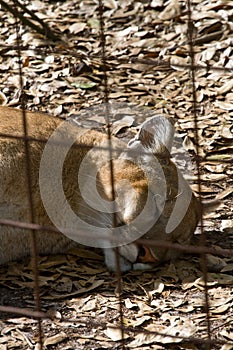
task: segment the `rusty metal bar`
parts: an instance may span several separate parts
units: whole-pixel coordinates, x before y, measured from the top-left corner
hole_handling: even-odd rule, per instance
[[[194,28],[194,24],[192,18],[192,0],[187,0],[188,19],[187,26],[188,24],[187,33],[188,41],[190,53],[189,54],[191,61],[190,71],[191,75],[192,95],[193,116],[194,122],[194,135],[196,144],[197,154],[196,159],[197,170],[197,174],[198,192],[201,193],[201,178],[199,157],[200,153],[199,145],[198,124],[197,102],[196,89],[196,70],[194,66],[195,64],[194,39],[194,34],[193,32]],[[210,350],[211,348],[211,336],[210,313],[209,306],[208,283],[207,260],[206,254],[202,252],[201,256],[202,268],[204,283],[205,307],[207,327],[207,331],[209,343],[209,346],[207,343],[207,349]],[[200,224],[201,236],[200,245],[205,247],[207,241],[205,232],[204,228],[203,217],[203,204],[200,198],[200,209],[201,213],[200,218]]]
[[[115,191],[114,178],[114,171],[112,157],[113,150],[112,143],[112,138],[110,124],[110,119],[109,96],[108,77],[107,72],[106,49],[105,27],[104,24],[104,13],[103,4],[102,0],[98,0],[99,6],[98,10],[100,25],[100,35],[101,53],[101,57],[103,69],[104,77],[104,94],[105,112],[105,116],[107,127],[109,154],[110,181],[111,185],[111,199],[115,204],[116,195]],[[114,250],[115,254],[116,272],[119,305],[119,313],[120,323],[123,327],[123,311],[122,288],[122,282],[120,264],[120,259],[119,248],[115,246]],[[117,225],[116,206],[112,216],[112,228],[116,227]],[[123,350],[125,349],[124,340],[124,330],[125,329],[121,328],[121,341],[122,341],[121,345]]]
[[[17,51],[19,70],[20,84],[22,93],[21,97],[22,111],[22,119],[24,134],[24,145],[26,157],[25,168],[25,174],[27,182],[28,209],[29,222],[34,222],[34,211],[32,191],[31,165],[30,152],[30,145],[27,139],[28,131],[27,121],[25,109],[25,97],[23,85],[23,75],[21,59],[20,42],[20,30],[17,16],[15,15],[17,12],[17,2],[18,1],[14,0],[14,4],[15,14],[14,12],[15,20],[15,27],[17,47]],[[34,290],[36,312],[41,312],[41,306],[39,286],[39,278],[38,261],[37,252],[36,233],[32,228],[30,237],[31,243],[31,252],[32,264],[34,275]],[[43,334],[42,327],[41,318],[37,318],[38,322],[39,344],[41,350],[43,346]]]
[[[232,257],[233,253],[233,249],[225,249],[217,247],[213,248],[205,246],[182,245],[177,243],[173,243],[167,242],[163,240],[157,240],[139,239],[136,241],[140,244],[147,246],[153,246],[157,247],[178,250],[184,252],[196,254],[209,254],[227,257]],[[17,221],[4,219],[0,219],[0,225],[6,225],[17,228],[38,231],[46,231],[55,233],[60,234],[60,231],[54,227],[50,226],[45,226],[41,225]],[[63,232],[68,235],[70,234],[74,235],[78,232],[72,232],[68,230],[64,229]],[[82,237],[88,237],[88,232],[82,233],[80,231],[79,236]],[[118,237],[112,237],[111,239],[113,243],[119,242]],[[99,235],[98,238],[101,239],[106,239],[106,235]],[[90,239],[92,236],[90,233]]]
[[[186,337],[177,335],[173,335],[168,333],[163,333],[158,331],[154,331],[143,329],[138,329],[134,327],[118,325],[110,325],[107,327],[114,329],[121,329],[123,328],[125,332],[131,332],[134,334],[138,334],[142,333],[150,335],[152,334],[157,335],[164,336],[164,337],[168,336],[175,339],[179,338],[186,342],[191,342],[196,345],[201,345],[201,346],[205,345],[209,346],[210,345],[221,345],[225,344],[231,346],[233,346],[232,342],[215,339],[210,341],[207,339],[203,339],[199,337]],[[6,313],[11,313],[21,315],[27,317],[36,318],[34,319],[40,318],[44,320],[49,320],[53,321],[54,319],[49,314],[42,312],[35,311],[28,309],[24,308],[20,308],[8,306],[0,306],[0,311]],[[91,325],[96,328],[100,326],[104,328],[106,324],[103,322],[97,322],[90,319],[87,320],[82,320],[82,323],[90,326]],[[81,321],[78,319],[69,319],[64,317],[59,319],[59,323],[68,323],[75,324]]]
[[[220,71],[232,72],[233,70],[232,68],[224,67],[213,66],[207,63],[205,65],[195,64],[191,66],[190,64],[186,64],[172,63],[168,61],[165,61],[161,59],[155,59],[132,57],[128,59],[112,56],[107,56],[106,61],[107,65],[110,65],[113,60],[120,63],[138,63],[156,67],[159,65],[160,69],[165,68],[169,69],[173,67],[189,70],[193,67],[195,70]],[[29,51],[27,50],[33,51],[37,53],[45,54],[52,53],[61,54],[65,56],[70,56],[75,57],[79,59],[85,59],[87,56],[81,53],[78,53],[69,49],[67,50],[64,48],[58,48],[54,47],[54,48],[49,47],[47,50],[42,48],[36,48],[29,45],[20,45],[19,47],[21,51]],[[10,45],[2,44],[3,49],[0,51],[0,55],[2,55],[6,52],[10,50],[15,50],[17,49],[15,45]],[[101,55],[95,54],[89,54],[87,58],[93,59],[102,59]]]

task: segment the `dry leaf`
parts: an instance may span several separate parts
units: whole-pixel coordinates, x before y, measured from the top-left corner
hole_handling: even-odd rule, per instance
[[[174,18],[180,16],[181,11],[180,9],[180,5],[179,1],[174,0],[170,0],[166,8],[158,15],[159,19],[164,20],[169,20]]]
[[[68,337],[66,333],[62,332],[60,333],[45,339],[44,341],[44,345],[47,346],[51,345],[55,345],[61,342],[67,338]]]
[[[83,31],[85,29],[86,25],[86,23],[76,22],[78,23],[75,23],[70,26],[69,25],[69,30],[71,33],[75,33],[76,34]]]
[[[121,329],[112,327],[106,327],[108,328],[104,331],[105,335],[115,342],[119,341],[123,339],[128,339],[129,337],[129,335],[128,334],[124,332],[122,333]]]
[[[116,135],[125,128],[128,127],[132,126],[134,122],[134,118],[130,116],[126,116],[119,120],[115,121],[112,125],[111,130],[112,135]]]

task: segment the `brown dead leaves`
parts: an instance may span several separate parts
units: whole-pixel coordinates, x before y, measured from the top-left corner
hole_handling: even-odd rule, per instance
[[[116,104],[112,121],[112,133],[127,140],[134,135],[138,124],[154,113],[167,113],[177,118],[179,132],[184,138],[184,147],[195,154],[197,149],[194,130],[192,89],[188,67],[190,63],[187,29],[187,9],[185,1],[153,0],[148,2],[105,0],[104,7],[109,96]],[[76,120],[101,129],[105,127],[103,109],[95,109],[96,115],[87,112],[86,108],[103,101],[103,72],[99,31],[100,24],[97,12],[97,2],[92,0],[76,1],[68,0],[59,2],[32,0],[27,6],[54,29],[62,33],[63,44],[59,46],[46,43],[42,37],[25,27],[21,27],[23,78],[27,107],[60,116],[76,115]],[[194,0],[192,14],[194,23],[193,36],[195,55],[195,88],[197,101],[198,127],[200,154],[206,160],[201,164],[202,190],[201,195],[207,199],[218,196],[223,204],[217,210],[206,216],[205,229],[210,231],[206,238],[211,246],[233,247],[232,230],[232,174],[233,134],[232,32],[233,2],[221,0]],[[119,301],[116,291],[116,279],[104,268],[103,257],[96,253],[80,249],[70,255],[42,258],[39,264],[42,307],[52,318],[42,321],[45,345],[51,349],[100,349],[118,348],[122,333],[116,327],[120,325],[119,312]],[[130,328],[125,334],[127,348],[154,349],[172,349],[174,342],[177,349],[200,349],[199,344],[185,341],[188,336],[206,339],[206,321],[203,280],[197,256],[160,266],[152,272],[130,272],[123,277],[123,324]],[[233,265],[232,258],[209,257],[208,262],[209,273],[207,286],[209,295],[211,331],[213,339],[232,342],[232,273]],[[1,103],[16,106],[20,105],[21,91],[18,73],[18,59],[15,51],[16,35],[13,26],[14,20],[11,15],[1,9],[1,22],[0,97]],[[34,283],[30,263],[23,262],[0,268],[1,276],[0,292],[2,304],[23,307],[34,307],[32,292]],[[38,348],[36,321],[27,318],[3,315],[0,324],[1,330],[0,349],[18,349]],[[232,345],[216,344],[212,349],[232,350]],[[130,109],[128,103],[146,107],[146,111],[138,109]],[[183,161],[184,169],[189,165]],[[197,190],[195,182],[192,187]]]

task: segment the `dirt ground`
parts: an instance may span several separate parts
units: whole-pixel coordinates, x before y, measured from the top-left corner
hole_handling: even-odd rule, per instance
[[[192,1],[193,39],[196,65],[195,82],[199,154],[201,158],[200,168],[202,184],[201,195],[197,191],[197,172],[195,168],[196,141],[193,120],[193,92],[190,70],[186,68],[190,63],[190,49],[187,33],[188,16],[187,1],[167,0],[144,1],[106,0],[104,4],[104,19],[108,76],[109,98],[113,104],[112,134],[126,140],[132,136],[140,123],[154,113],[164,113],[176,118],[177,135],[183,140],[175,147],[174,154],[182,147],[190,156],[191,162],[182,157],[176,161],[189,179],[193,190],[206,200],[217,198],[222,202],[205,216],[204,225],[208,246],[214,248],[233,249],[233,214],[232,210],[233,182],[232,162],[233,158],[233,96],[232,89],[233,5],[231,1],[207,1],[196,0]],[[176,261],[172,261],[148,271],[135,271],[122,274],[122,292],[119,298],[116,275],[107,271],[101,250],[80,247],[71,251],[66,255],[39,257],[41,310],[49,317],[41,321],[43,333],[43,348],[53,350],[147,349],[201,349],[228,350],[233,349],[233,260],[232,256],[209,256],[207,260],[208,280],[206,289],[203,280],[202,262],[198,255],[188,254]],[[64,118],[72,116],[83,126],[105,130],[102,104],[104,96],[104,72],[101,54],[100,27],[97,0],[72,1],[50,1],[30,0],[25,2],[26,6],[45,22],[62,41],[53,43],[31,28],[20,24],[20,39],[23,70],[23,85],[26,96],[26,107],[31,110],[39,110]],[[0,43],[1,52],[0,65],[0,103],[17,107],[21,105],[22,91],[19,81],[18,60],[16,49],[15,21],[12,14],[1,6]],[[34,310],[34,278],[30,259],[0,267],[0,305]],[[38,320],[14,313],[1,312],[0,317],[0,350],[19,349],[39,349]],[[211,345],[207,346],[208,332],[205,290],[208,290],[209,318]],[[117,327],[123,324],[126,329],[122,341],[122,332]],[[125,115],[132,117],[121,122]]]

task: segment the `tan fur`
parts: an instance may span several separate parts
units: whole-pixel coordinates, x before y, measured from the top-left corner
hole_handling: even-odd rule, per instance
[[[147,200],[147,194],[148,188],[153,188],[153,197],[159,196],[161,171],[155,168],[141,156],[142,160],[136,163],[121,154],[118,158],[113,160],[114,176],[114,185],[116,193],[116,201],[120,208],[117,217],[120,224],[128,225],[141,213]],[[0,195],[0,218],[29,222],[30,218],[28,208],[27,183],[25,169],[25,149],[23,140],[4,137],[0,137],[0,176],[1,180]],[[191,193],[191,201],[184,213],[183,219],[175,229],[169,234],[165,232],[168,221],[178,197],[181,196],[181,201],[190,188],[182,176],[182,190],[178,194],[177,169],[167,154],[159,154],[158,158],[167,182],[167,196],[164,208],[158,220],[145,234],[143,238],[158,239],[187,244],[191,239],[199,219],[199,205],[197,200]],[[76,213],[90,222],[99,222],[101,227],[106,225],[106,215],[94,211],[86,205],[80,193],[77,178],[78,169],[83,159],[94,146],[102,146],[107,145],[107,136],[93,130],[87,130],[83,134],[83,128],[74,127],[77,137],[76,146],[80,145],[86,147],[72,147],[69,152],[64,163],[63,174],[63,180],[64,192],[72,209]],[[0,228],[0,264],[19,259],[30,254],[30,242],[28,231],[3,225]],[[39,170],[41,157],[45,146],[45,142],[29,141],[30,164],[32,184],[32,194],[34,214],[34,222],[44,226],[52,225],[42,202],[39,187]],[[64,120],[39,113],[27,112],[28,138],[33,139],[48,140],[55,129],[61,124]],[[38,254],[46,254],[64,252],[76,243],[63,235],[50,232],[37,232]],[[23,136],[22,112],[19,110],[0,106],[0,133],[15,136]],[[121,258],[120,262],[122,271],[137,267],[139,249],[137,244],[132,243],[120,248]],[[102,198],[111,201],[112,197],[110,168],[108,163],[101,166],[97,176],[99,181],[97,186]],[[158,263],[177,256],[179,252],[163,249],[150,248],[152,255]],[[107,265],[111,270],[115,269],[114,253],[112,249],[105,249],[105,260]],[[101,164],[104,152],[100,149],[91,156],[91,161],[94,165]],[[153,202],[145,214],[145,220],[150,220],[157,204]],[[120,141],[113,138],[113,143],[115,148],[127,147]],[[148,164],[148,177],[139,162]],[[147,139],[144,146],[146,151],[150,147],[151,141]],[[59,224],[66,226],[61,212]],[[51,190],[51,204],[53,201],[54,195]],[[160,143],[156,149],[163,149]],[[147,132],[142,136],[147,138]],[[171,141],[164,142],[170,145]]]
[[[0,195],[0,212],[1,218],[23,221],[29,222],[28,203],[24,141],[11,138],[0,138],[0,176],[1,180]],[[9,261],[22,258],[30,253],[30,240],[28,232],[24,230],[17,230],[11,227],[1,226],[1,233],[0,263],[5,263]],[[31,176],[33,193],[32,194],[35,217],[35,223],[46,226],[51,224],[41,201],[38,182],[40,160],[45,143],[42,142],[30,141]],[[27,112],[28,137],[34,139],[47,140],[55,129],[63,120],[49,116],[44,114]],[[48,254],[52,253],[63,252],[75,243],[64,236],[50,232],[39,232],[37,241],[39,254]],[[16,109],[5,107],[0,107],[0,132],[4,134],[8,134],[12,136],[23,136],[22,112]],[[77,166],[76,162],[86,151],[86,149],[82,149],[72,148],[73,158],[69,156],[69,166],[70,174],[64,173],[64,177],[76,176]],[[70,199],[72,207],[77,208],[77,201],[79,201],[79,197],[73,182],[70,187],[64,180],[66,194]],[[93,142],[100,142],[103,136],[93,131],[89,131],[86,136],[88,138],[79,140],[80,143],[92,145]]]

